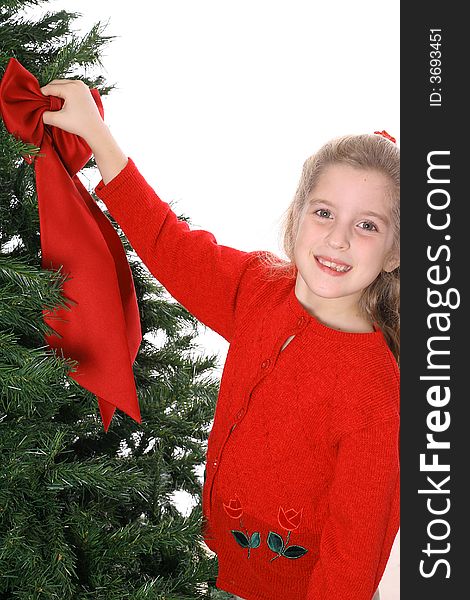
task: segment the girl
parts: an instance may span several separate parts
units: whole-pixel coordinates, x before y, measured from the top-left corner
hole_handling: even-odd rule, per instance
[[[181,304],[230,343],[208,446],[203,493],[204,540],[219,558],[218,587],[246,600],[371,600],[383,574],[399,524],[399,150],[392,140],[377,134],[346,136],[330,141],[304,163],[300,184],[285,216],[284,246],[288,261],[262,251],[245,252],[218,244],[211,232],[190,229],[150,187],[133,162],[122,151],[101,118],[85,83],[73,80],[55,80],[42,88],[42,93],[66,100],[60,112],[43,112],[43,122],[82,136],[92,148],[102,179],[95,190],[152,273]]]

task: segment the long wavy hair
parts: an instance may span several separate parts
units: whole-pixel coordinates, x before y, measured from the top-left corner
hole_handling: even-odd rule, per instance
[[[293,199],[281,218],[280,238],[282,246],[288,260],[283,260],[268,251],[261,257],[270,268],[271,277],[285,276],[296,277],[297,271],[294,258],[294,249],[300,217],[307,199],[311,193],[324,169],[329,165],[344,164],[360,169],[369,169],[384,174],[390,181],[389,191],[391,204],[391,225],[393,229],[393,242],[390,255],[399,257],[400,251],[400,151],[395,143],[378,134],[364,134],[360,135],[347,135],[332,139],[324,145],[304,162],[301,177]],[[364,289],[359,301],[359,308],[366,317],[379,326],[390,349],[399,365],[400,353],[400,266],[390,272],[382,271],[370,285]]]

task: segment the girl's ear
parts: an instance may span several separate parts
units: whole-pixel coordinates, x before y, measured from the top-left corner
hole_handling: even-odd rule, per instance
[[[397,268],[400,264],[400,260],[399,257],[394,256],[389,258],[384,262],[383,270],[387,272],[391,272]]]

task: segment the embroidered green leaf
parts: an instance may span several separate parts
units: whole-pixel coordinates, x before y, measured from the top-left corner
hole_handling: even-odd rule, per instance
[[[282,537],[276,533],[270,531],[267,540],[268,546],[272,551],[277,553],[281,553],[284,547],[284,543]]]
[[[258,548],[260,545],[261,540],[259,532],[255,532],[251,535],[250,546],[252,548]]]
[[[290,559],[296,559],[306,554],[308,551],[307,549],[301,546],[296,545],[292,545],[284,549],[283,553],[282,551],[283,556],[284,556]]]
[[[234,537],[236,541],[240,546],[244,548],[248,548],[250,547],[250,543],[247,537],[243,532],[236,530],[231,530],[231,532]]]

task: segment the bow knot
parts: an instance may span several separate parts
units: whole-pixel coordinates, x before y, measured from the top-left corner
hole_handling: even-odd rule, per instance
[[[16,58],[11,58],[1,82],[1,113],[7,130],[16,137],[38,147],[42,146],[45,135],[50,135],[53,146],[70,176],[72,177],[81,170],[91,157],[92,153],[87,143],[80,137],[58,128],[43,124],[43,115],[44,111],[56,111],[61,110],[65,100],[54,96],[47,96],[41,93],[38,80]],[[102,117],[104,117],[104,110],[98,90],[90,89],[91,93]],[[35,157],[30,158],[24,157],[30,164]]]

